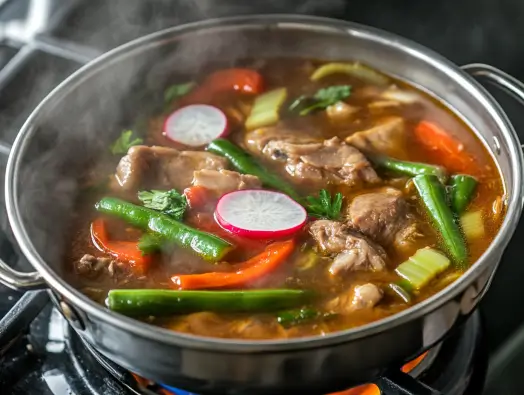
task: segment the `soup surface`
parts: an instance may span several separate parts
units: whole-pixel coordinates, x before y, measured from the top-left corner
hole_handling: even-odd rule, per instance
[[[426,94],[357,62],[333,63],[310,60],[273,59],[243,62],[237,69],[216,69],[165,89],[165,110],[150,119],[143,134],[137,128],[125,132],[107,151],[107,157],[85,176],[85,193],[81,194],[67,264],[70,281],[88,296],[118,312],[176,331],[214,337],[263,339],[318,335],[362,325],[401,311],[425,299],[457,279],[486,250],[499,228],[505,212],[503,183],[495,163],[479,139],[458,118]]]

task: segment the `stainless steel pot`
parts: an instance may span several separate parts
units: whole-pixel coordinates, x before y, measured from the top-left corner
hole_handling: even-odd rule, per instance
[[[9,159],[6,181],[6,198],[9,220],[22,251],[37,271],[32,273],[17,273],[4,264],[0,265],[0,282],[18,289],[49,287],[56,305],[84,340],[118,364],[150,379],[202,393],[213,391],[221,393],[318,393],[334,391],[377,379],[386,367],[397,366],[436,344],[471,313],[487,289],[493,274],[520,218],[524,195],[522,178],[523,158],[515,131],[498,104],[471,75],[483,77],[504,86],[524,102],[524,85],[503,73],[486,65],[471,65],[460,68],[420,45],[383,31],[336,20],[299,16],[249,16],[196,23],[173,28],[139,39],[112,51],[85,66],[60,85],[36,108],[19,133]],[[190,75],[212,60],[228,65],[240,57],[264,57],[285,56],[330,59],[358,59],[419,87],[440,100],[462,118],[480,137],[495,159],[503,175],[506,189],[507,214],[499,234],[483,256],[455,283],[427,300],[401,313],[361,327],[320,337],[271,341],[242,341],[205,338],[171,332],[112,313],[84,296],[65,281],[63,268],[65,240],[74,211],[79,171],[97,159],[123,126],[131,124],[154,110],[150,104],[173,75]]]

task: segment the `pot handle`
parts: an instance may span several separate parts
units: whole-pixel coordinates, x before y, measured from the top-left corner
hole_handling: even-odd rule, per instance
[[[46,283],[38,271],[32,272],[22,272],[15,270],[2,260],[0,258],[0,282],[6,286],[12,289],[24,291],[29,290],[46,289],[47,287]]]
[[[420,381],[414,378],[410,375],[399,370],[391,371],[377,379],[375,383],[379,388],[382,395],[443,395],[442,393],[429,387]]]
[[[472,76],[482,81],[483,80],[505,91],[506,92],[521,104],[524,105],[524,83],[512,76],[497,68],[490,65],[479,63],[473,63],[462,66],[460,68]]]

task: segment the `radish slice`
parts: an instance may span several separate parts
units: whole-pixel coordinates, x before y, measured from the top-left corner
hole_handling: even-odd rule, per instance
[[[180,108],[167,117],[164,124],[163,134],[170,139],[181,144],[194,147],[206,145],[215,139],[226,134],[228,124],[226,115],[219,109],[213,106],[201,104],[194,104]]]
[[[229,193],[221,197],[215,211],[215,218],[221,227],[233,233],[246,237],[255,239],[284,237],[296,232],[304,226],[307,216],[305,209],[295,201],[283,193],[264,190],[242,190]]]

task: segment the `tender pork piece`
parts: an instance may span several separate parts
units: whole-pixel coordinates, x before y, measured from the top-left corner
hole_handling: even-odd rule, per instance
[[[326,181],[353,186],[365,183],[376,183],[380,180],[367,158],[357,149],[335,137],[321,142],[307,142],[295,140],[276,139],[268,141],[261,150],[262,154],[274,160],[286,162],[286,170],[293,177],[309,181]]]
[[[246,147],[253,153],[258,154],[262,153],[267,144],[272,141],[280,141],[295,144],[302,144],[317,143],[323,139],[320,131],[312,127],[308,124],[290,125],[285,122],[281,122],[274,126],[260,128],[247,132],[245,139]]]
[[[105,272],[111,277],[116,278],[122,271],[119,262],[107,257],[96,257],[92,255],[88,254],[84,254],[75,264],[75,269],[78,274],[84,276],[84,277],[93,279],[97,277],[102,273]]]
[[[171,148],[155,146],[134,146],[129,149],[127,155],[122,158],[117,166],[116,179],[120,188],[127,191],[134,191],[146,184],[148,188],[169,189],[173,188],[181,190],[191,185],[194,171],[203,169],[222,170],[226,168],[228,164],[227,159],[207,152],[187,151],[181,151]]]
[[[379,191],[360,195],[354,198],[349,205],[348,210],[349,225],[359,232],[374,240],[382,245],[389,245],[393,244],[399,248],[403,248],[414,237],[418,236],[417,226],[401,191],[393,188],[384,188]]]
[[[359,310],[372,308],[379,303],[383,296],[383,292],[379,287],[372,283],[365,283],[367,284],[358,285],[343,293],[327,303],[326,308],[330,311],[342,314],[349,314],[355,311]]]
[[[201,186],[213,191],[221,195],[237,190],[248,189],[256,189],[261,188],[262,184],[258,177],[251,175],[244,175],[234,171],[224,170],[213,170],[206,169],[202,170],[198,170],[193,173],[193,179],[192,184],[195,186]]]
[[[406,149],[406,134],[404,121],[401,117],[395,116],[390,116],[381,119],[374,127],[366,130],[357,132],[346,138],[346,142],[365,152],[378,153],[396,157],[402,157]]]
[[[344,224],[337,221],[319,220],[312,223],[309,229],[310,234],[324,253],[336,254],[329,270],[331,274],[336,275],[343,272],[360,270],[371,271],[380,271],[385,269],[386,265],[387,256],[384,250],[378,245],[352,231]]]

